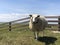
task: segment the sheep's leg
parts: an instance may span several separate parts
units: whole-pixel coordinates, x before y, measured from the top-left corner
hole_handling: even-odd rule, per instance
[[[39,32],[34,32],[35,39],[38,39],[38,36]]]
[[[36,39],[38,39],[38,32],[36,32]]]
[[[34,37],[36,40],[35,34],[35,30],[34,33]]]
[[[37,35],[36,37],[36,32],[34,30],[34,37],[36,40]]]

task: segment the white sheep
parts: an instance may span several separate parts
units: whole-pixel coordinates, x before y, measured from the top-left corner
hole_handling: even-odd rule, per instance
[[[47,24],[47,21],[46,21],[44,16],[39,16],[41,15],[33,14],[35,15],[30,15],[30,18],[29,27],[34,33],[35,39],[39,39],[38,38],[39,31],[43,31],[45,28]]]

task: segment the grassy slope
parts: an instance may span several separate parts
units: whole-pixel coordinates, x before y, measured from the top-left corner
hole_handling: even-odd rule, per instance
[[[14,28],[16,29],[11,31],[11,32],[7,30],[5,30],[1,28],[0,31],[0,45],[45,45],[45,43],[45,42],[38,41],[34,39],[34,37],[33,32],[28,29],[24,28],[26,29],[22,29]],[[60,34],[55,34],[50,31],[45,31],[44,36],[49,37],[53,37],[57,38],[57,39],[54,44],[56,45],[60,45]],[[43,34],[41,31],[39,35],[40,36],[41,36],[42,38]],[[46,45],[48,45],[49,41],[48,39],[47,42],[47,44]],[[44,39],[45,40],[46,42],[46,39]]]

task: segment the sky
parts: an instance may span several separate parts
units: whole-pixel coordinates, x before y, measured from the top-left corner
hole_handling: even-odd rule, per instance
[[[23,17],[26,17],[30,14],[39,14],[44,16],[47,15],[54,15],[55,16],[59,15],[60,17],[60,0],[0,0],[0,22],[7,22],[19,19]]]

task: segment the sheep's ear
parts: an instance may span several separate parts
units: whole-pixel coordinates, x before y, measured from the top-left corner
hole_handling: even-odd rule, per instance
[[[40,17],[40,15],[36,16],[39,17]]]
[[[32,15],[28,15],[31,17],[32,17]]]

